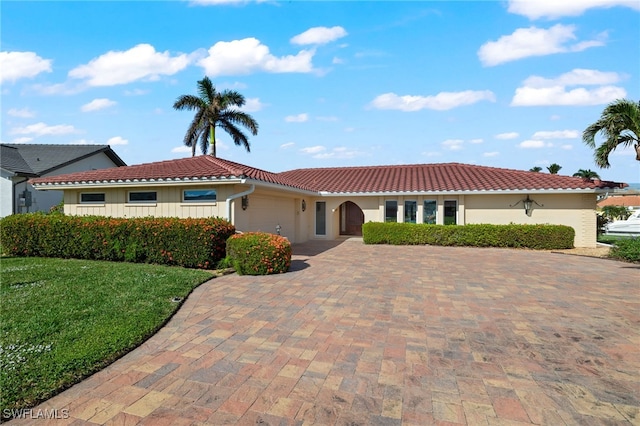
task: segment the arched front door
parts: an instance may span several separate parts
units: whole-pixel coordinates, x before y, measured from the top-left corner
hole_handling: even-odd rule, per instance
[[[354,203],[350,201],[348,201],[340,205],[340,235],[362,236],[362,226],[364,222],[364,214],[360,208]]]

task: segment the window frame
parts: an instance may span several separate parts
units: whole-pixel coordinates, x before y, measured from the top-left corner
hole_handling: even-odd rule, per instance
[[[411,223],[415,224],[417,223],[417,219],[418,205],[417,200],[405,200],[404,203],[403,222],[406,223]],[[409,209],[407,208],[408,204],[413,204],[414,208],[413,209],[413,220],[411,220],[407,221],[407,213]]]
[[[214,188],[204,188],[200,189],[182,189],[182,202],[191,204],[196,203],[205,204],[213,204],[217,203],[217,190]],[[211,200],[203,199],[194,199],[190,200],[186,198],[185,193],[189,191],[196,192],[213,192],[215,199]]]
[[[384,222],[387,223],[397,223],[398,221],[398,200],[385,200],[384,209]],[[388,212],[390,203],[394,203],[395,205],[395,217],[389,216]],[[392,220],[387,220],[389,219],[394,219]]]
[[[152,204],[157,203],[158,199],[158,192],[156,191],[128,191],[127,194],[127,203],[130,204]],[[130,195],[138,193],[136,194],[148,193],[152,194],[151,193],[155,194],[155,199],[153,200],[132,200]]]
[[[426,224],[437,224],[438,216],[438,204],[437,199],[424,199],[423,202],[423,223]],[[433,204],[434,208],[433,213],[434,217],[433,218],[433,222],[429,222],[427,218],[427,203],[432,204]]]
[[[106,201],[106,193],[104,192],[81,192],[79,198],[79,203],[82,204],[104,204]],[[100,202],[99,200],[93,201],[84,201],[82,197],[86,195],[102,195],[102,199]]]

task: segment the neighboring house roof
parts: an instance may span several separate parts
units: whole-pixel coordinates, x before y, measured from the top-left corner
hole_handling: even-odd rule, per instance
[[[210,181],[251,179],[255,181],[284,186],[304,190],[310,190],[305,186],[290,180],[277,174],[208,155],[194,157],[108,169],[88,171],[36,179],[32,179],[32,183],[38,185],[72,185],[82,183],[104,184],[113,183],[134,183],[138,182],[153,183],[162,183],[180,181]]]
[[[217,181],[233,179],[250,179],[258,183],[272,184],[325,194],[362,194],[428,192],[462,192],[473,191],[490,192],[513,191],[567,191],[590,192],[607,188],[621,187],[625,185],[613,182],[591,181],[573,177],[455,163],[333,168],[299,169],[276,174],[219,158],[204,155],[195,157],[116,168],[88,171],[63,175],[32,179],[33,184],[42,187],[53,186],[116,185],[144,183],[149,184],[162,184],[179,181]]]
[[[19,149],[3,144],[0,147],[0,167],[3,169],[13,173],[16,175],[28,177],[37,176],[37,175],[29,166],[18,150]]]
[[[125,162],[111,149],[109,145],[78,145],[46,144],[2,144],[2,146],[17,149],[21,156],[32,171],[39,176],[47,174],[65,166],[100,153],[104,153],[112,162],[118,166],[126,166]]]
[[[566,176],[473,165],[454,163],[395,165],[381,166],[301,169],[284,172],[280,174],[290,179],[315,188],[322,192],[335,194],[350,193],[431,192],[496,191],[531,190],[572,190],[620,187],[621,184],[612,182],[592,181]]]
[[[606,198],[602,200],[597,204],[599,208],[607,206],[613,206],[636,207],[640,207],[640,195],[629,195],[627,196],[611,196]]]

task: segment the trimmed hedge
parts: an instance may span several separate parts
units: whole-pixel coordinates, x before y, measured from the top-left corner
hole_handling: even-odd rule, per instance
[[[255,232],[249,232],[249,233],[237,234],[230,237],[227,241],[227,256],[231,264],[239,275],[266,275],[271,274],[284,273],[288,271],[291,264],[292,251],[290,242],[285,238],[281,236],[267,233]]]
[[[79,216],[47,215],[40,213],[32,213],[7,216],[0,221],[0,243],[4,254],[20,256],[32,256],[150,263],[181,266],[191,268],[213,269],[225,254],[225,243],[228,237],[235,233],[235,227],[225,220],[217,218],[197,219],[157,218],[133,218],[129,219],[94,216]]]
[[[640,263],[640,237],[633,237],[635,238],[624,239],[620,239],[616,241],[610,251],[609,256],[610,257],[618,260],[622,260],[630,262]]]
[[[473,224],[458,226],[400,223],[390,223],[368,222],[363,225],[363,241],[367,244],[418,245],[459,246],[490,247],[505,247],[539,249],[560,249],[573,248],[575,230],[569,226],[557,225],[521,225],[511,224],[507,225]]]

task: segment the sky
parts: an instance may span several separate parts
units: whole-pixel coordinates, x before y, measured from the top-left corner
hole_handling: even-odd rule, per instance
[[[218,157],[274,172],[303,168],[456,162],[523,170],[561,164],[560,174],[571,175],[581,169],[596,171],[602,179],[631,183],[640,182],[640,166],[632,148],[618,149],[610,156],[611,169],[598,169],[593,160],[593,150],[582,143],[582,131],[598,119],[606,105],[620,98],[640,101],[640,1],[630,0],[380,1],[243,1],[221,0],[175,1],[8,1],[0,3],[0,41],[1,139],[2,143],[107,144],[129,165],[189,157],[192,151],[182,143],[194,113],[172,108],[177,96],[197,93],[197,81],[208,75],[218,90],[236,90],[247,99],[242,109],[259,122],[258,136],[248,136],[252,152],[248,153],[219,128],[216,133]]]

